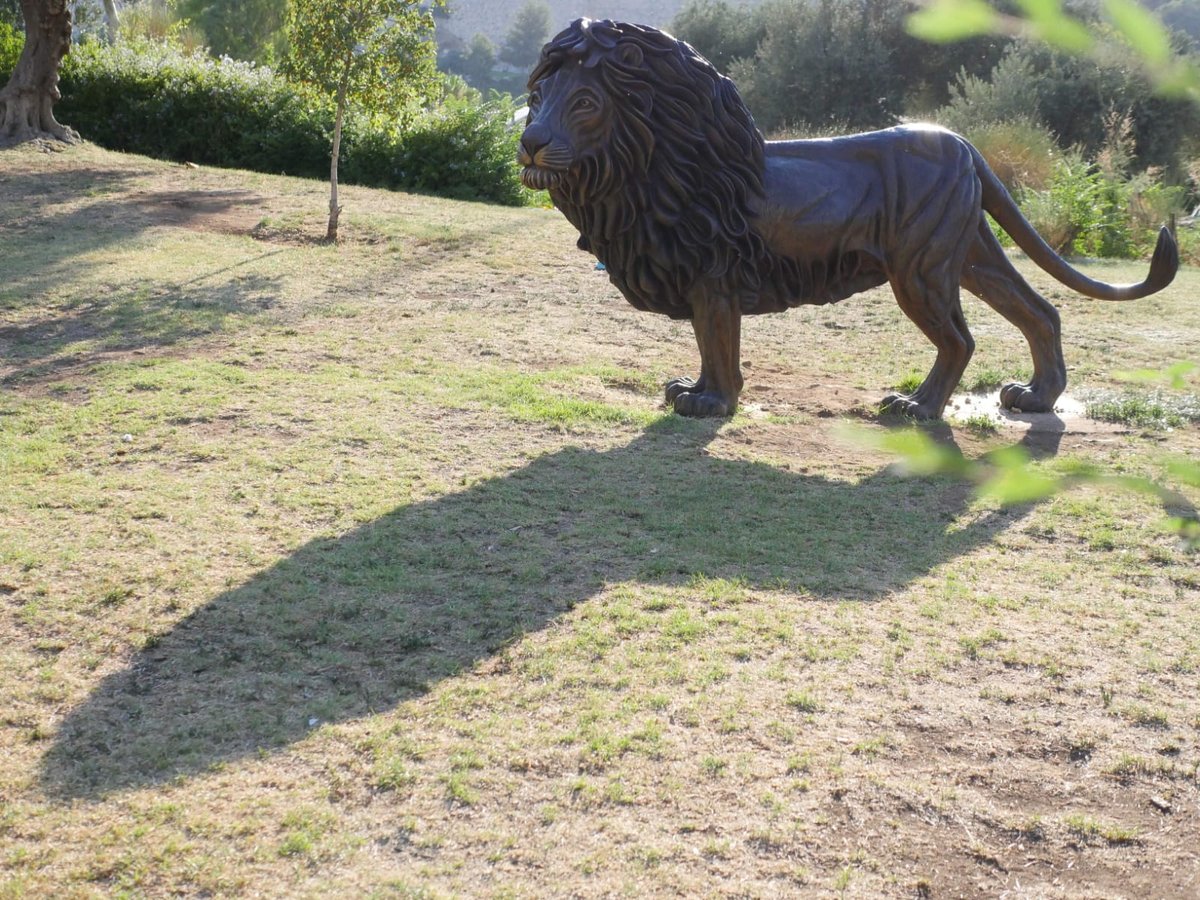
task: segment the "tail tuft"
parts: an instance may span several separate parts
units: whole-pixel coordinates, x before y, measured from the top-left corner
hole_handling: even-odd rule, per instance
[[[1154,253],[1151,261],[1150,270],[1144,283],[1147,288],[1146,294],[1156,292],[1169,285],[1173,280],[1177,272],[1179,264],[1179,256],[1177,244],[1168,226],[1163,226],[1160,230]]]

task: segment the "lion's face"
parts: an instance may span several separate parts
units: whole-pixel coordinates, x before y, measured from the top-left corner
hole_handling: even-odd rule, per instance
[[[606,145],[616,112],[595,69],[587,67],[578,61],[570,61],[533,85],[530,93],[527,123],[519,144],[518,161],[523,168],[522,181],[527,187],[538,190],[552,190],[560,187],[581,160],[591,157]]]

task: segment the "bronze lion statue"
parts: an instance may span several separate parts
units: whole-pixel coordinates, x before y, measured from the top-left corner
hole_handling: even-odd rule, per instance
[[[936,362],[915,392],[885,397],[883,410],[920,418],[938,418],[965,370],[974,345],[961,309],[960,286],[974,293],[1022,331],[1031,349],[1035,373],[1028,384],[1007,384],[1000,393],[1003,406],[1021,411],[1050,411],[1067,383],[1058,312],[1013,267],[983,217],[986,210],[1037,265],[1071,289],[1098,300],[1142,298],[1169,285],[1178,267],[1178,250],[1167,228],[1161,231],[1147,279],[1136,285],[1112,285],[1093,280],[1064,262],[1032,228],[981,156],[964,138],[934,126],[905,126],[833,139],[765,142],[733,84],[689,45],[651,27],[580,18],[546,44],[529,81],[529,112],[518,155],[527,187],[547,190],[554,204],[580,232],[579,246],[603,262],[612,282],[634,307],[692,321],[701,359],[699,377],[672,379],[666,386],[667,401],[683,416],[724,416],[734,413],[742,385],[739,345],[741,317],[812,304],[828,304],[888,282],[902,309],[937,348]]]

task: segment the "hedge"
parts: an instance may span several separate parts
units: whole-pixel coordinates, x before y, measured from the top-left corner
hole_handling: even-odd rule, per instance
[[[267,68],[225,58],[218,60],[139,40],[113,48],[94,41],[74,46],[63,62],[56,117],[102,147],[172,160],[318,178],[328,178],[332,111],[330,101],[303,92]],[[514,110],[510,100],[498,98],[485,102],[451,98],[432,110],[417,113],[403,126],[351,115],[343,139],[338,179],[344,182],[511,205],[527,203],[530,194],[520,185],[515,157],[517,135],[509,125]],[[20,52],[21,37],[0,22],[0,83],[6,80]]]

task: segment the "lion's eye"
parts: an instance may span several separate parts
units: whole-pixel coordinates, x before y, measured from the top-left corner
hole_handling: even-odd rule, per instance
[[[584,95],[577,98],[573,103],[573,108],[577,111],[587,112],[595,109],[596,105],[590,96]]]

